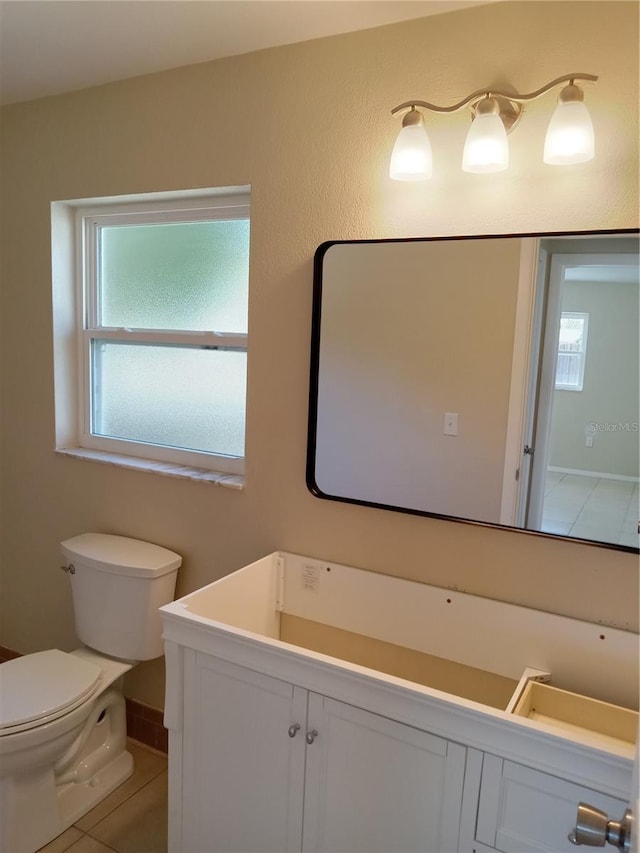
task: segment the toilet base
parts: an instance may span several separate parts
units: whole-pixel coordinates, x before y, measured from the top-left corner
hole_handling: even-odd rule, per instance
[[[124,751],[115,757],[93,777],[89,781],[81,783],[69,783],[58,788],[57,795],[59,818],[59,828],[56,835],[61,833],[78,820],[132,775],[134,768],[134,761],[130,752]]]
[[[113,687],[108,689],[96,699],[87,718],[81,726],[75,738],[64,754],[52,765],[31,768],[20,774],[14,774],[0,779],[0,849],[12,853],[33,853],[63,832],[105,798],[133,773],[134,765],[133,756],[126,750],[126,722],[124,697],[118,688]]]

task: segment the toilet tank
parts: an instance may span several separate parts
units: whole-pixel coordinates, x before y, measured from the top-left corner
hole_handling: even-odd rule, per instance
[[[62,555],[70,577],[77,637],[83,644],[108,656],[133,661],[142,661],[159,657],[163,655],[162,626],[158,608],[173,600],[177,571],[183,559],[177,554],[157,545],[126,537],[99,533],[86,533],[61,542]]]

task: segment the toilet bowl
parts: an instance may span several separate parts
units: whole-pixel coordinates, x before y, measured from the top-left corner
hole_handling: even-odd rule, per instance
[[[62,543],[65,566],[71,581],[77,635],[86,645],[70,653],[54,649],[26,655],[0,665],[0,852],[5,853],[33,853],[70,826],[133,773],[133,758],[126,748],[126,716],[122,686],[123,676],[137,662],[162,655],[161,623],[157,607],[172,600],[181,557],[161,547],[127,538],[102,534],[84,534]]]

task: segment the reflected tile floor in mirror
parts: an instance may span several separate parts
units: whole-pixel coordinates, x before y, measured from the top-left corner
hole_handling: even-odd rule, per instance
[[[632,482],[547,471],[543,513],[542,530],[546,532],[639,548],[640,538],[637,530],[640,507],[640,491],[637,483]]]
[[[114,853],[164,853],[167,849],[167,756],[129,740],[129,749],[134,757],[135,767],[133,775],[93,809],[62,834],[41,849],[40,853]]]

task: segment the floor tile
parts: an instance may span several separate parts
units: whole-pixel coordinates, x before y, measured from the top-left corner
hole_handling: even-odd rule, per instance
[[[565,486],[561,484],[553,489],[549,494],[549,498],[562,498],[566,499],[570,498],[576,501],[585,501],[595,493],[591,490],[584,489],[577,486],[573,486],[569,485]]]
[[[618,539],[620,535],[619,531],[611,528],[588,525],[583,525],[575,524],[570,531],[571,536],[574,537],[602,542],[618,543]]]
[[[563,487],[573,486],[585,491],[590,491],[597,487],[599,480],[597,477],[593,477],[578,475],[572,475],[568,474],[563,478],[562,483]]]
[[[99,841],[87,835],[83,835],[73,846],[68,849],[65,853],[114,853],[113,848],[106,846]]]
[[[595,492],[600,493],[624,494],[630,497],[633,493],[634,489],[634,483],[629,481],[622,481],[605,479],[601,479],[594,490]]]
[[[568,535],[572,526],[572,521],[567,522],[559,521],[545,517],[542,522],[541,529],[542,532],[550,533],[558,535]]]
[[[549,472],[546,481],[546,492],[544,500],[542,531],[605,542],[637,546],[638,483],[568,474],[558,479],[558,472]]]
[[[128,748],[133,756],[135,765],[133,775],[84,816],[77,821],[75,825],[78,829],[87,832],[153,779],[167,769],[167,758],[157,753],[147,750],[129,741]]]
[[[40,849],[39,853],[64,853],[77,841],[82,837],[83,833],[74,827],[71,827],[44,847]]]
[[[582,504],[575,505],[570,503],[563,503],[562,501],[554,500],[545,502],[543,510],[543,518],[558,522],[575,523],[582,509]]]
[[[610,528],[620,531],[622,527],[624,516],[621,512],[615,512],[615,508],[590,509],[586,504],[577,519],[576,523],[580,525],[587,524],[593,526]]]
[[[612,495],[609,499],[604,499],[600,496],[590,498],[585,504],[585,508],[594,510],[600,512],[615,514],[622,519],[629,511],[630,503],[627,497],[620,497],[616,495]]]
[[[167,771],[154,779],[91,829],[92,836],[120,853],[162,853],[167,850]]]

